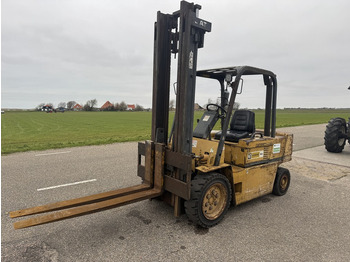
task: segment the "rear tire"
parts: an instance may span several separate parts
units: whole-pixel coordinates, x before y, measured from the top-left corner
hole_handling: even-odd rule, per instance
[[[288,169],[280,167],[278,167],[274,183],[273,190],[273,194],[278,196],[282,196],[285,195],[288,190],[290,183],[290,173]]]
[[[344,149],[344,146],[346,142],[346,138],[342,138],[341,139],[340,134],[346,135],[346,123],[344,119],[340,118],[333,118],[327,124],[325,133],[324,140],[325,147],[328,152],[339,153]]]
[[[229,208],[232,194],[231,186],[227,178],[223,175],[216,173],[209,173],[211,174],[198,175],[192,180],[191,191],[191,199],[185,202],[185,210],[187,215],[191,221],[200,226],[205,228],[209,228],[219,223],[223,218]]]

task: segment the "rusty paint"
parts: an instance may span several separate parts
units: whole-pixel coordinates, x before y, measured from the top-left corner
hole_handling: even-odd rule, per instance
[[[102,201],[117,197],[124,196],[128,194],[134,193],[150,189],[150,186],[146,184],[141,184],[141,185],[120,189],[115,190],[98,194],[88,196],[54,203],[16,211],[9,212],[10,217],[13,218],[31,215],[60,210],[86,204],[90,204],[96,202]]]
[[[149,190],[143,191],[135,193],[120,197],[118,197],[100,202],[71,208],[66,210],[58,211],[54,213],[37,217],[32,218],[20,221],[14,223],[14,228],[19,229],[34,226],[66,219],[84,215],[93,213],[125,205],[158,196],[161,194],[161,191],[156,189],[151,189]]]

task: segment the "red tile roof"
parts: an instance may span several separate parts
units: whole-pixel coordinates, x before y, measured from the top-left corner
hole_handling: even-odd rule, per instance
[[[79,104],[77,104],[72,108],[77,109],[82,109],[83,107]]]
[[[105,103],[101,108],[102,109],[107,109],[105,108],[113,107],[113,104],[108,101],[106,102]]]

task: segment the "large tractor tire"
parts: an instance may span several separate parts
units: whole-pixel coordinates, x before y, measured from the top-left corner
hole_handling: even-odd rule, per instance
[[[337,153],[341,153],[344,148],[344,146],[346,142],[346,138],[345,138],[340,135],[346,135],[346,124],[345,119],[341,118],[333,118],[327,124],[324,138],[324,142],[326,150],[330,152]]]
[[[216,173],[212,173],[208,174],[198,175],[192,180],[191,193],[191,199],[185,202],[185,210],[187,215],[191,221],[200,226],[205,228],[209,228],[217,224],[222,220],[230,205],[232,193],[231,186],[228,180],[224,175]]]
[[[350,145],[350,117],[347,124],[347,130],[348,142]]]

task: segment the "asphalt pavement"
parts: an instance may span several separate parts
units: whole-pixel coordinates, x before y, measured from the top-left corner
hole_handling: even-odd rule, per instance
[[[325,124],[279,129],[283,132],[290,132],[294,134],[294,147],[293,160],[283,165],[291,170],[291,185],[287,195],[280,197],[268,195],[230,209],[222,222],[211,229],[201,229],[192,224],[187,218],[185,214],[177,218],[173,216],[173,209],[161,201],[149,200],[94,214],[21,230],[14,230],[7,212],[28,207],[87,195],[138,184],[142,181],[136,175],[137,153],[137,143],[123,143],[100,146],[80,147],[55,150],[20,153],[2,156],[1,169],[1,261],[8,261],[348,261],[350,256],[350,147],[348,143],[341,154],[328,153],[322,144]]]

